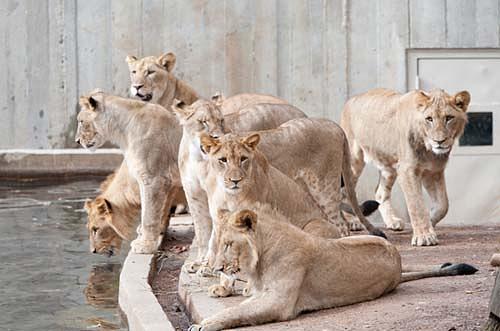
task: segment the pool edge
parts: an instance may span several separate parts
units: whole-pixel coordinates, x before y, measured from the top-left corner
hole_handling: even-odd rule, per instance
[[[165,314],[152,290],[148,280],[154,255],[152,254],[137,254],[129,252],[124,262],[120,276],[119,293],[119,306],[126,316],[130,331],[176,331]]]

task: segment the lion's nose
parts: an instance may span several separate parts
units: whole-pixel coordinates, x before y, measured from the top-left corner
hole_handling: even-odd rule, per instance
[[[243,178],[240,178],[236,179],[231,179],[229,180],[235,184],[235,185],[239,183],[242,179]]]
[[[137,90],[138,90],[144,86],[143,84],[133,84],[133,87]]]
[[[92,253],[97,254],[97,250],[95,247],[92,251]]]
[[[446,141],[446,139],[440,140],[438,140],[434,139],[435,142],[440,145]]]

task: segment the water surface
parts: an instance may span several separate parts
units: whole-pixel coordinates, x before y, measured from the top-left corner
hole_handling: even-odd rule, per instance
[[[85,198],[96,196],[99,181],[92,180],[53,185],[30,187],[15,187],[10,184],[0,183],[0,330],[127,330],[121,320],[117,306],[119,272],[126,253],[124,249],[119,256],[109,258],[90,253],[86,227],[86,214],[82,208]]]

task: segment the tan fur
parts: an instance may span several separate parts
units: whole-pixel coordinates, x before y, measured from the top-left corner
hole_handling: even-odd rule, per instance
[[[424,278],[472,274],[478,270],[468,265],[456,265],[449,264],[422,271],[406,273],[402,271],[400,254],[395,247],[386,240],[375,236],[360,236],[336,239],[326,239],[309,234],[290,224],[286,217],[268,205],[256,204],[251,209],[234,211],[218,210],[217,233],[218,243],[215,268],[229,273],[223,285],[232,286],[230,280],[242,277],[247,280],[247,290],[252,296],[239,304],[223,310],[201,321],[201,325],[192,325],[189,331],[212,331],[293,319],[302,312],[342,306],[375,299],[395,289],[400,283]]]
[[[100,187],[101,193],[95,200],[88,200],[85,204],[85,209],[88,215],[87,227],[89,231],[90,252],[111,255],[118,254],[121,247],[122,240],[132,240],[138,223],[138,216],[140,212],[140,196],[139,187],[137,183],[129,173],[126,162],[123,162],[120,167],[103,182]],[[174,198],[173,204],[178,206],[183,204],[186,205],[186,199],[181,188]],[[169,219],[169,215],[165,214],[162,223],[162,231],[164,231]],[[106,203],[110,208],[102,208],[102,203]]]
[[[341,124],[347,135],[351,149],[353,174],[356,180],[360,175],[366,160],[371,160],[380,170],[380,180],[375,197],[380,204],[379,208],[387,228],[394,230],[403,230],[403,220],[396,215],[390,201],[392,187],[397,176],[405,197],[413,229],[412,244],[418,246],[435,245],[439,242],[433,227],[447,214],[448,202],[444,177],[444,171],[453,143],[462,133],[467,120],[465,113],[470,101],[470,95],[466,90],[451,96],[442,90],[434,90],[428,93],[421,91],[413,91],[403,95],[390,90],[376,89],[352,98],[346,103],[342,115]],[[424,204],[422,185],[427,191],[431,199],[431,213]]]
[[[221,94],[217,94],[212,97],[212,100],[217,103],[220,104],[220,108],[223,114],[228,114],[232,112],[246,108],[260,103],[265,104],[288,104],[288,102],[282,99],[270,95],[260,94],[243,93],[227,98]]]
[[[172,72],[175,66],[176,58],[173,53],[167,53],[158,57],[150,56],[139,59],[132,55],[127,56],[126,61],[128,63],[131,81],[130,91],[132,96],[150,102],[159,104],[168,109],[174,103],[174,99],[180,100],[189,105],[196,101],[199,97],[198,93],[186,83],[176,77]],[[286,104],[287,102],[274,96],[258,94],[245,93],[232,96],[226,99],[221,95],[216,96],[221,105],[221,109],[224,115],[252,105],[263,103]]]
[[[372,236],[360,236],[337,239],[324,239],[311,235],[288,223],[285,217],[275,210],[257,204],[250,210],[243,210],[232,213],[219,211],[218,229],[217,268],[223,268],[231,274],[239,275],[249,280],[252,296],[238,305],[225,309],[202,321],[200,326],[192,326],[190,330],[216,331],[240,326],[293,319],[302,312],[346,305],[374,299],[392,291],[401,281],[401,260],[396,248],[384,239]]]
[[[281,211],[295,226],[320,236],[333,237],[350,234],[339,213],[340,196],[340,177],[342,173],[346,179],[346,186],[351,185],[349,167],[349,163],[344,162],[344,157],[348,152],[345,138],[341,129],[335,123],[325,120],[297,119],[288,122],[277,129],[240,136],[228,134],[216,140],[205,134],[201,136],[201,146],[208,155],[208,161],[204,173],[204,188],[207,193],[211,216],[214,221],[216,210],[221,208],[233,211],[245,205],[251,205],[257,202],[266,203]],[[372,232],[376,230],[364,217],[359,209],[356,196],[351,194],[350,198],[357,215],[364,219]],[[214,256],[216,239],[213,231],[210,243],[208,258]],[[264,153],[256,148],[257,143]],[[264,141],[259,145],[261,135]],[[314,146],[314,151],[308,146]],[[270,163],[265,156],[270,158]]]
[[[227,129],[238,131],[261,130],[274,128],[291,119],[305,117],[304,113],[291,105],[275,104],[261,104],[247,107],[224,117],[217,102],[213,102],[200,99],[190,106],[180,102],[171,108],[176,112],[183,129],[183,134],[179,150],[179,167],[182,183],[186,193],[190,208],[190,212],[194,222],[196,236],[195,240],[200,254],[198,261],[189,267],[189,271],[195,271],[202,261],[204,261],[210,236],[211,218],[209,213],[207,196],[202,184],[205,175],[203,155],[199,148],[199,140],[198,135],[203,132],[220,137]],[[203,274],[206,269],[202,268],[199,272]]]
[[[177,191],[181,186],[177,163],[178,147],[180,142],[181,130],[174,115],[167,111],[161,106],[136,100],[107,95],[102,92],[96,91],[87,96],[81,97],[80,104],[82,109],[78,115],[78,124],[76,139],[83,147],[93,150],[101,146],[107,141],[117,144],[123,152],[128,171],[131,176],[138,184],[140,194],[141,216],[141,231],[136,239],[131,243],[132,251],[139,253],[153,253],[159,243],[159,236],[162,230],[161,221],[168,218],[169,210]]]
[[[119,281],[121,265],[120,263],[100,263],[93,266],[88,275],[87,284],[83,292],[87,303],[98,308],[116,308],[118,300]],[[102,329],[106,329],[104,325],[102,325]],[[116,328],[110,328],[111,330]]]

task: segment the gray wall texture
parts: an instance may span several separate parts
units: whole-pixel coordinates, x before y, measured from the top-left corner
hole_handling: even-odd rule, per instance
[[[74,147],[73,139],[78,96],[96,87],[121,95],[128,95],[128,70],[124,59],[127,54],[143,56],[172,51],[177,55],[176,74],[202,94],[208,96],[218,89],[229,95],[241,92],[260,92],[281,96],[313,116],[320,116],[338,120],[343,104],[350,96],[374,87],[386,87],[406,91],[406,49],[413,48],[481,48],[499,47],[499,0],[247,0],[127,0],[2,0],[0,4],[0,103],[2,118],[0,122],[0,148],[57,148]]]

